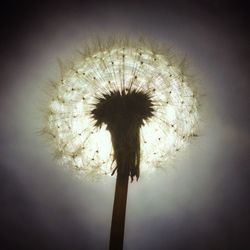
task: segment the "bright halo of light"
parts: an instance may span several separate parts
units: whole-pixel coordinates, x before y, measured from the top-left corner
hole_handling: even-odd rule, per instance
[[[141,42],[113,41],[112,43],[102,43],[82,53],[81,58],[75,60],[62,70],[62,77],[57,81],[51,83],[50,97],[45,112],[45,125],[41,132],[48,136],[54,149],[55,157],[64,165],[72,167],[81,173],[93,175],[100,174],[110,174],[114,168],[113,153],[110,134],[103,125],[99,130],[94,126],[95,122],[90,115],[98,97],[113,90],[127,91],[132,89],[150,91],[154,105],[154,116],[140,129],[141,139],[141,172],[150,172],[161,166],[176,155],[178,151],[186,147],[197,131],[199,118],[197,97],[192,89],[192,83],[178,64],[174,63],[172,57],[163,51],[159,51]]]

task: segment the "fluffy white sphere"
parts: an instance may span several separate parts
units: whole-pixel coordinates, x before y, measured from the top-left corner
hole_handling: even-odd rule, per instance
[[[81,58],[74,61],[62,72],[62,78],[53,84],[52,96],[46,109],[45,125],[43,131],[49,137],[54,149],[56,158],[64,165],[71,166],[85,174],[110,174],[115,166],[110,134],[103,125],[99,130],[94,126],[95,122],[91,117],[91,113],[97,98],[110,91],[139,90],[150,91],[154,105],[154,115],[140,130],[141,142],[141,172],[153,170],[175,156],[178,151],[185,147],[196,133],[199,119],[197,98],[192,89],[192,83],[168,53],[154,49],[150,46],[140,42],[136,43],[125,41],[102,42],[93,48],[82,54]]]

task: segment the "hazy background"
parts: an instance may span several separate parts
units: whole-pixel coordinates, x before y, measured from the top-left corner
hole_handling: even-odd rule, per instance
[[[242,1],[238,1],[234,4],[226,1],[207,1],[135,1],[99,3],[95,1],[87,2],[82,1],[56,2],[35,1],[31,3],[18,1],[10,1],[1,5],[1,17],[0,70],[1,74],[0,97],[0,150],[1,154],[0,163],[0,249],[107,249],[108,245],[115,179],[108,178],[96,183],[76,179],[68,172],[56,165],[45,142],[35,133],[41,124],[41,117],[37,109],[42,101],[41,94],[49,79],[56,79],[59,73],[57,63],[58,57],[63,59],[76,52],[82,42],[94,35],[122,34],[126,33],[132,36],[143,34],[158,41],[167,41],[179,53],[187,56],[200,81],[202,92],[206,93],[202,118],[204,129],[185,153],[181,153],[176,162],[148,178],[142,176],[139,182],[129,186],[129,191],[124,249],[168,249],[172,250],[221,249],[245,249],[249,247],[250,206],[249,195],[250,188],[249,151],[250,145],[249,122],[249,80],[250,72],[249,17],[247,5]]]

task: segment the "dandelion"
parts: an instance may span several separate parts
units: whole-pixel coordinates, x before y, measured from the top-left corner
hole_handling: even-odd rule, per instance
[[[81,58],[73,61],[63,68],[60,80],[55,82],[52,86],[51,98],[47,107],[44,131],[50,138],[56,155],[59,161],[65,165],[72,166],[81,173],[88,175],[117,174],[116,189],[111,230],[110,249],[122,249],[128,182],[129,175],[132,181],[139,178],[141,173],[151,172],[155,169],[162,166],[169,160],[175,157],[177,153],[188,145],[190,140],[197,132],[199,118],[197,97],[192,87],[192,81],[185,73],[181,64],[177,64],[171,54],[163,49],[159,49],[144,41],[112,40],[99,42],[81,53]]]

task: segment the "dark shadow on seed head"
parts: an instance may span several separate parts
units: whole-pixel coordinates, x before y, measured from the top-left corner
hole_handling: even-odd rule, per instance
[[[111,91],[107,94],[103,94],[102,97],[97,98],[97,102],[91,112],[92,117],[95,121],[95,126],[100,127],[105,123],[111,135],[112,144],[114,152],[114,161],[116,161],[116,167],[112,173],[112,176],[116,171],[120,175],[126,175],[131,177],[131,183],[135,175],[137,180],[138,180],[140,173],[140,128],[144,125],[147,120],[153,116],[154,108],[150,93],[145,91],[139,91],[135,90],[127,91],[123,90],[122,92],[116,91]]]

